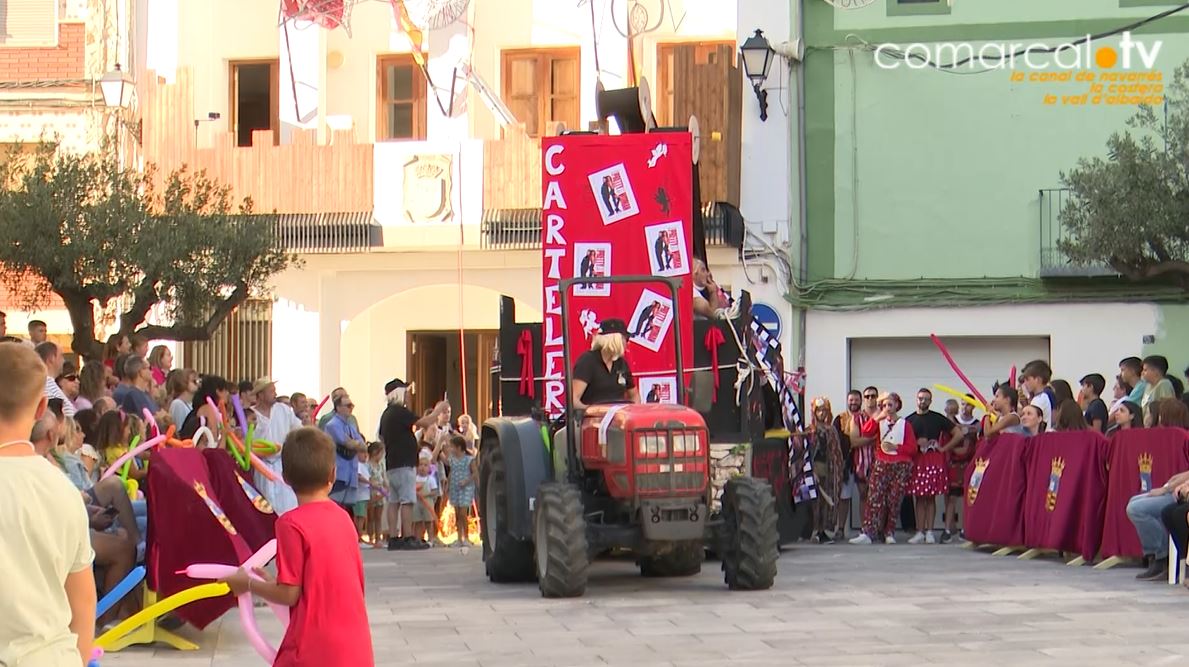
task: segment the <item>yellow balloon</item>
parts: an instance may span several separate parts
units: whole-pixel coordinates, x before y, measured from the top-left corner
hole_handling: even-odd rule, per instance
[[[125,482],[126,490],[131,500],[136,500],[139,489],[138,481],[134,479],[130,479]]]
[[[231,592],[227,584],[220,582],[199,585],[175,594],[148,607],[125,620],[95,640],[95,645],[101,648],[108,649],[112,644],[138,627],[159,617],[177,608],[198,600],[220,597]]]
[[[949,394],[960,400],[985,411],[988,411],[986,406],[976,399],[970,397],[956,389],[935,383],[933,386],[944,393]]]

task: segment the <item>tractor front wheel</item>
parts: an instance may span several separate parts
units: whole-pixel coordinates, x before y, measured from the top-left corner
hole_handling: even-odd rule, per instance
[[[704,560],[704,548],[701,542],[682,542],[673,544],[667,552],[659,555],[643,557],[640,561],[641,574],[646,577],[684,577],[696,575],[701,571],[701,566]]]
[[[577,597],[584,594],[587,581],[589,558],[584,511],[580,492],[572,485],[564,483],[545,483],[540,486],[537,494],[534,521],[534,539],[538,582],[542,596],[550,598]]]
[[[731,590],[764,590],[772,587],[775,579],[778,548],[777,515],[773,493],[768,483],[754,478],[736,478],[727,482],[723,493],[722,508],[724,531],[720,551],[725,580]]]

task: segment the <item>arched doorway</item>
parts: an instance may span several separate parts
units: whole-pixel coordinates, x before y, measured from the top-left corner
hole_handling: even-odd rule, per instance
[[[499,323],[499,291],[476,285],[464,285],[460,293],[458,284],[438,284],[409,289],[376,303],[344,325],[341,340],[341,382],[355,398],[356,414],[365,433],[373,432],[383,406],[382,387],[390,378],[397,377],[417,383],[411,407],[420,411],[445,396],[450,401],[456,415],[465,408],[477,421],[486,416],[490,403],[488,380],[492,346]],[[541,319],[540,304],[533,289],[525,289],[513,294],[519,317]]]

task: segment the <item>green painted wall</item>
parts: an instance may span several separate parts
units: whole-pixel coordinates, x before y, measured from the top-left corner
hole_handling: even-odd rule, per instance
[[[1168,358],[1170,365],[1170,374],[1175,374],[1184,381],[1183,371],[1189,364],[1189,305],[1179,304],[1168,304],[1159,306],[1159,331],[1153,332],[1156,338],[1155,343],[1144,346],[1143,355],[1160,354]]]
[[[1108,135],[1121,128],[1135,107],[1044,105],[1044,94],[1077,95],[1088,89],[1088,84],[1012,83],[1009,70],[963,75],[903,68],[893,71],[878,69],[870,51],[842,48],[851,34],[875,44],[894,37],[899,43],[985,39],[997,41],[1039,40],[1062,43],[1067,37],[1118,26],[1168,7],[1119,7],[1120,0],[1067,0],[1039,3],[1026,0],[954,0],[952,15],[888,17],[885,0],[859,11],[837,11],[822,2],[807,0],[807,146],[809,170],[809,246],[811,279],[899,280],[921,278],[952,279],[1037,277],[1040,257],[1039,189],[1060,186],[1060,171],[1070,169],[1081,156],[1102,155]],[[1159,24],[1161,33],[1145,32],[1145,40],[1164,40],[1156,66],[1167,78],[1189,55],[1189,11]],[[1096,44],[1119,45],[1117,36]],[[1011,23],[1026,16],[1036,21]],[[1083,19],[1061,20],[1075,13]]]

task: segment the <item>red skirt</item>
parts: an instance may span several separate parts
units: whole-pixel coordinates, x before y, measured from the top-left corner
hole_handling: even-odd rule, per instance
[[[926,496],[943,495],[948,491],[949,485],[948,472],[944,455],[939,451],[930,451],[918,454],[914,463],[914,468],[908,487],[908,495],[915,496]]]

